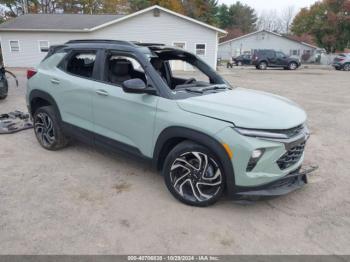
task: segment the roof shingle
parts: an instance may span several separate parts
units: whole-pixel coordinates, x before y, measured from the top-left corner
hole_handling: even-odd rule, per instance
[[[122,18],[125,15],[96,15],[74,14],[26,14],[10,20],[0,25],[0,29],[33,30],[33,29],[44,30],[85,30],[90,29],[108,22]]]

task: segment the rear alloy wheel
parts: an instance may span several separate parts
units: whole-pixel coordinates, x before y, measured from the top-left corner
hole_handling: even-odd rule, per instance
[[[244,64],[240,61],[238,61],[237,64],[237,66],[242,66]]]
[[[266,70],[267,68],[267,63],[265,62],[260,62],[258,66],[259,69],[262,70]]]
[[[68,140],[64,135],[61,128],[60,123],[54,110],[52,106],[46,106],[38,109],[35,113],[33,118],[34,126],[34,131],[37,139],[41,146],[49,150],[57,150],[64,147],[68,144]]]
[[[291,64],[290,62],[288,66],[289,70],[296,70],[298,67],[297,63],[293,62],[291,62]]]
[[[37,114],[36,113],[35,122],[35,132],[38,139],[41,145],[46,148],[52,146],[55,142],[56,138],[55,137],[53,125],[52,121],[49,115],[45,113],[41,112]]]
[[[208,206],[215,203],[222,195],[224,187],[224,175],[218,161],[206,148],[200,145],[188,141],[180,144],[173,149],[169,154],[164,165],[163,174],[164,175],[166,184],[169,190],[177,199],[186,204],[199,207]]]
[[[346,71],[350,71],[350,63],[348,63],[344,65],[343,70]]]

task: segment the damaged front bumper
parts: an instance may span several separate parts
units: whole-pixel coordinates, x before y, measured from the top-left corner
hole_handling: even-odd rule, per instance
[[[278,196],[287,194],[300,188],[304,186],[308,181],[307,176],[319,168],[316,166],[309,166],[307,167],[300,167],[296,170],[285,176],[275,181],[256,187],[251,187],[247,188],[243,187],[239,187],[235,193],[236,196]]]

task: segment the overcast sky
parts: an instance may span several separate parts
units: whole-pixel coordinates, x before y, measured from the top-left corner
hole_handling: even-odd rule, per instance
[[[298,10],[303,7],[307,7],[313,4],[317,0],[240,0],[240,2],[244,3],[254,8],[259,13],[260,13],[265,10],[269,10],[274,9],[278,11],[279,11],[289,6],[294,6]],[[237,1],[235,0],[219,0],[219,3],[224,3],[229,5]]]

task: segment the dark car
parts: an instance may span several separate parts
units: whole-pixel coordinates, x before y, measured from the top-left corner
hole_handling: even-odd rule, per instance
[[[252,63],[252,64],[256,66],[257,69],[264,70],[268,68],[266,67],[280,67],[286,69],[292,70],[296,70],[301,64],[299,58],[288,56],[282,52],[278,51],[265,49],[266,50],[256,50],[253,56]]]
[[[252,59],[251,55],[245,54],[243,55],[241,55],[233,59],[234,64],[238,66],[247,65],[251,65],[252,61]]]

